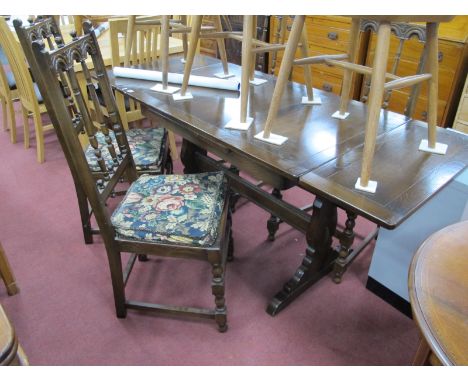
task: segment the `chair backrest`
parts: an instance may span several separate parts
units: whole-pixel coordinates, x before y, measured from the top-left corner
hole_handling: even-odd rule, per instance
[[[30,110],[38,109],[38,102],[33,83],[24,54],[18,42],[15,38],[13,33],[10,29],[4,17],[0,17],[0,44],[8,60],[10,67],[15,78],[19,98],[24,107]]]
[[[28,48],[32,57],[31,68],[35,77],[55,129],[60,132],[61,137],[60,142],[67,158],[71,170],[89,200],[107,247],[112,241],[114,234],[105,202],[119,181],[124,175],[129,182],[133,182],[137,177],[135,166],[127,139],[123,129],[97,40],[90,22],[84,22],[84,35],[77,38],[75,33],[71,42],[65,45],[59,36],[57,40],[57,49],[47,51],[44,41],[40,40],[34,41]],[[87,134],[94,156],[94,161],[99,167],[99,176],[94,173],[82,148],[78,136],[83,131]],[[88,92],[94,105],[99,131],[93,122],[87,102],[87,94],[83,94],[78,82],[78,74],[85,77]],[[103,96],[104,102],[109,114],[107,119],[101,112],[94,82],[88,66],[90,56],[95,74]],[[64,97],[63,87],[69,87],[75,97]],[[16,26],[18,31],[21,26]],[[98,139],[100,134],[103,139]]]
[[[160,25],[157,25],[159,20],[158,15],[149,17],[137,18],[138,23],[135,23],[133,40],[130,55],[130,64],[135,66],[141,64],[153,65],[157,61],[158,41],[158,37],[160,34]],[[112,66],[122,66],[125,58],[125,43],[119,46],[119,38],[123,37],[125,42],[127,38],[127,32],[128,18],[114,18],[109,20],[109,30],[111,46],[111,50]]]

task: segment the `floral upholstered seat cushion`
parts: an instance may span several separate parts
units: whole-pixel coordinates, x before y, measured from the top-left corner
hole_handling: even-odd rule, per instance
[[[163,139],[164,139],[165,130],[161,128],[143,128],[141,129],[131,129],[126,131],[127,138],[134,160],[137,170],[147,170],[158,171],[160,170]],[[113,161],[111,155],[106,146],[105,137],[102,132],[98,132],[96,135],[102,155],[108,168],[112,167]],[[85,150],[85,154],[89,165],[92,171],[97,172],[101,171],[92,147],[93,146],[89,145]],[[117,154],[119,152],[118,145],[114,133],[110,130],[110,135]]]
[[[225,180],[222,172],[211,172],[207,173],[184,175],[144,175],[138,178],[130,187],[125,196],[112,215],[111,221],[119,237],[155,242],[160,242],[204,246],[211,246],[216,239],[219,224],[224,205],[225,185]]]

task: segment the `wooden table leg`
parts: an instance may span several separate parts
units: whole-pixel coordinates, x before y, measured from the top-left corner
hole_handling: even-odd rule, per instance
[[[337,223],[337,209],[335,205],[328,201],[316,197],[314,203],[312,216],[306,234],[307,245],[306,252],[306,256],[292,278],[284,284],[283,289],[274,296],[267,308],[267,313],[274,316],[288,305],[298,296],[330,271],[338,254],[332,247],[332,238],[336,229]]]
[[[202,172],[197,165],[196,154],[199,153],[204,155],[208,154],[206,150],[202,149],[196,145],[185,139],[183,139],[182,144],[180,157],[182,162],[184,165],[184,174],[190,174]]]
[[[347,219],[345,223],[345,229],[341,234],[339,239],[340,243],[339,254],[335,262],[333,272],[333,279],[335,283],[340,283],[342,279],[342,276],[346,269],[347,265],[347,259],[350,252],[351,247],[354,241],[355,235],[354,231],[355,223],[357,216],[354,212],[347,212]]]
[[[273,215],[272,214],[267,222],[268,236],[268,240],[270,241],[274,241],[275,239],[275,235],[279,228],[281,221],[277,216]],[[282,195],[280,190],[276,188],[275,187],[272,191],[272,195],[277,198],[277,199],[282,200]]]
[[[19,291],[9,263],[1,243],[0,244],[0,277],[4,280],[8,295],[12,296],[18,293]]]

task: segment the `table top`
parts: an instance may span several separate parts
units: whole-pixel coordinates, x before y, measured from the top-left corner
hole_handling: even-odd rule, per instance
[[[171,96],[149,90],[155,84],[147,81],[110,77],[113,83],[121,91],[145,105],[150,110],[194,132],[205,140],[215,141],[219,145],[273,171],[312,193],[331,199],[340,207],[354,211],[387,228],[394,228],[430,197],[466,167],[468,159],[468,140],[465,135],[439,128],[439,141],[450,145],[446,156],[432,155],[418,151],[419,142],[427,133],[427,126],[424,122],[410,121],[405,116],[389,111],[382,111],[372,178],[380,182],[375,195],[362,192],[354,189],[354,184],[359,177],[367,106],[357,101],[350,101],[350,116],[344,120],[333,119],[330,115],[338,109],[339,97],[333,94],[314,89],[314,95],[322,98],[322,105],[301,105],[301,97],[306,94],[305,85],[290,82],[285,90],[279,112],[271,132],[289,137],[285,144],[277,146],[254,139],[254,135],[263,130],[276,79],[270,75],[256,72],[256,77],[267,79],[267,84],[250,87],[249,116],[254,117],[254,122],[248,132],[228,129],[222,127],[231,119],[239,116],[240,100],[238,92],[227,91],[197,87],[189,87],[195,99],[188,101],[174,101]],[[207,76],[222,71],[221,63],[217,60],[206,56],[197,56],[192,74]],[[170,72],[183,73],[183,67],[176,55],[170,61]],[[230,63],[230,71],[240,78],[240,67]]]
[[[432,350],[443,364],[450,365],[468,365],[468,224],[468,220],[447,227],[435,233],[424,242],[415,255],[410,268],[409,279],[409,291],[414,316],[425,338]]]

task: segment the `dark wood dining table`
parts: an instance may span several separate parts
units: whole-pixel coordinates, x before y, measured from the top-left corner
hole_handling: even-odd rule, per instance
[[[283,145],[278,146],[255,139],[254,135],[263,130],[275,83],[275,76],[257,72],[256,76],[267,80],[266,84],[250,87],[249,116],[254,117],[254,122],[247,132],[223,128],[228,121],[239,116],[240,110],[239,92],[197,87],[189,88],[194,99],[174,102],[171,95],[158,93],[150,89],[155,84],[149,81],[115,77],[109,72],[112,85],[115,89],[140,103],[144,114],[183,137],[181,158],[187,173],[221,169],[229,179],[232,190],[270,213],[271,217],[268,221],[269,238],[273,239],[280,223],[284,222],[304,233],[307,241],[306,255],[294,274],[268,304],[267,313],[274,315],[284,308],[301,293],[331,271],[335,282],[339,282],[347,266],[362,249],[363,244],[353,247],[355,235],[353,229],[358,215],[388,229],[394,229],[446,185],[468,165],[468,137],[449,129],[438,128],[438,141],[449,145],[446,156],[417,151],[421,139],[427,137],[427,124],[387,110],[381,112],[372,177],[379,184],[376,193],[372,194],[354,189],[354,185],[360,173],[367,107],[359,101],[351,101],[349,109],[350,116],[343,121],[330,117],[338,109],[339,98],[334,94],[314,89],[316,95],[322,99],[322,105],[301,105],[301,97],[306,95],[305,85],[291,82],[287,86],[272,132],[289,138]],[[197,56],[191,73],[202,76],[210,76],[222,70],[221,61],[210,57]],[[311,193],[312,205],[304,207],[295,206],[282,200],[281,191],[298,187]],[[178,56],[172,56],[169,65],[169,72],[183,73],[183,65]],[[346,210],[347,218],[344,228],[337,227],[337,208]],[[231,63],[229,71],[240,77],[240,67]],[[332,237],[339,238],[338,248],[332,247]],[[264,185],[269,185],[272,191],[265,189]],[[239,171],[250,176],[239,176]],[[374,232],[366,240],[373,238]]]

